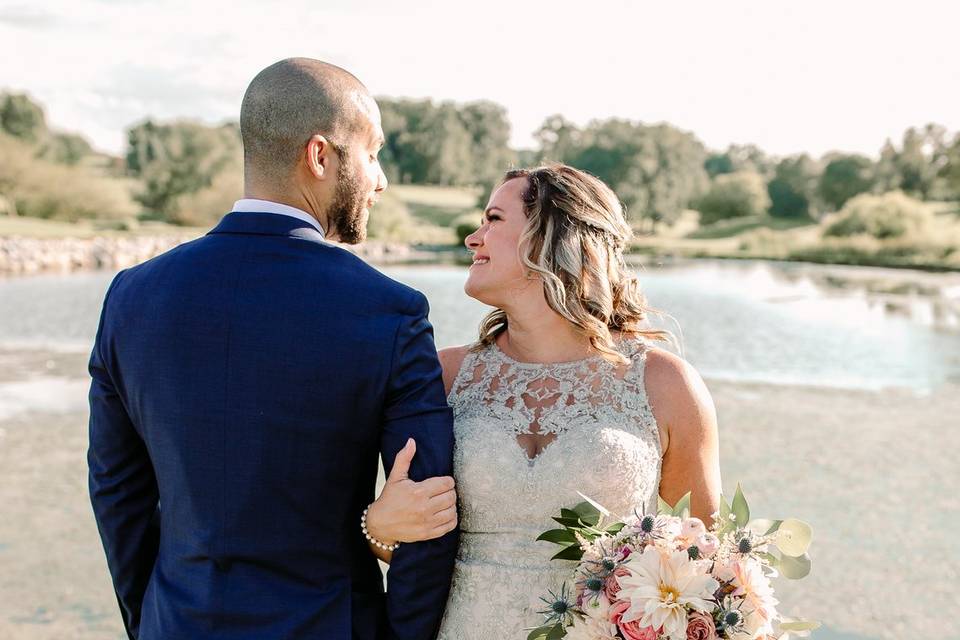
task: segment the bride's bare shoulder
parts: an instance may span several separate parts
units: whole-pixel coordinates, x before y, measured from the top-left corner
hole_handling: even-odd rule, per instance
[[[445,388],[445,392],[449,394],[458,372],[470,348],[470,345],[459,345],[439,350],[438,355],[443,372],[443,380]]]
[[[644,380],[647,396],[656,419],[666,439],[675,439],[687,442],[699,440],[708,437],[707,433],[716,431],[716,417],[714,404],[710,393],[700,374],[689,362],[667,350],[656,346],[647,346]]]

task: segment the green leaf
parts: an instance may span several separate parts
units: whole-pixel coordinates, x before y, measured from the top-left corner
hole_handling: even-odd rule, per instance
[[[772,554],[765,552],[756,552],[757,556],[767,561],[771,567],[776,568],[779,566],[780,558]]]
[[[662,498],[663,497],[658,496],[658,515],[664,514],[668,515],[673,513],[673,507]]]
[[[599,503],[595,501],[588,496],[578,491],[578,495],[583,498],[585,502],[589,503],[598,512],[604,517],[608,517],[611,515],[609,511]]]
[[[565,519],[579,520],[580,514],[574,510],[570,509],[562,508],[561,511],[561,517]]]
[[[576,537],[573,532],[567,529],[553,529],[545,532],[538,536],[537,541],[545,541],[557,544],[563,544],[565,545],[577,542]]]
[[[754,519],[746,526],[750,531],[759,536],[767,536],[777,531],[783,521],[779,520],[763,519]]]
[[[578,544],[573,544],[560,551],[551,558],[553,560],[572,560],[579,561],[583,555],[583,551]]]
[[[547,640],[549,633],[557,626],[563,626],[558,623],[553,625],[543,625],[532,630],[527,636],[527,640]]]
[[[684,518],[688,516],[690,511],[690,501],[691,493],[689,492],[683,496],[672,509],[672,515]]]
[[[789,556],[797,557],[806,553],[812,541],[812,528],[806,522],[791,518],[783,521],[779,528],[775,541],[776,545],[784,555]]]
[[[574,518],[562,517],[553,517],[552,519],[563,526],[573,529],[578,529],[582,526],[580,522],[579,517]]]
[[[621,522],[617,522],[608,526],[604,531],[609,534],[614,535],[618,533],[625,527],[625,523]]]
[[[798,557],[783,555],[780,559],[778,569],[783,576],[789,579],[796,580],[804,578],[810,573],[811,567],[811,559],[805,554]]]
[[[601,511],[588,502],[581,502],[572,509],[579,517],[582,522],[590,526],[595,526],[600,522],[601,516]]]
[[[562,623],[557,623],[550,631],[547,635],[546,640],[558,640],[565,637],[567,634],[565,629]]]
[[[737,527],[746,527],[750,520],[750,511],[746,500],[743,494],[739,483],[738,483],[731,507],[731,510],[735,517],[735,523]]]

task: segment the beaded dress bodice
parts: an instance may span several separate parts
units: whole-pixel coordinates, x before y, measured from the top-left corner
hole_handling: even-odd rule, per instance
[[[550,364],[522,363],[507,356],[495,345],[467,354],[447,398],[453,410],[456,441],[454,468],[460,503],[461,542],[451,591],[439,639],[454,640],[526,638],[526,631],[542,623],[540,597],[569,579],[572,563],[549,559],[559,548],[534,539],[553,524],[551,517],[589,496],[618,516],[640,509],[655,511],[660,477],[661,450],[657,426],[644,387],[647,344],[639,340],[624,340],[617,346],[630,362],[620,366],[597,356],[574,362]],[[539,452],[531,458],[531,438],[539,444]]]

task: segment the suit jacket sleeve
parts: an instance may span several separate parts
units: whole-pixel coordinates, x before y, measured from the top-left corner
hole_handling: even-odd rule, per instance
[[[423,295],[416,292],[411,313],[402,317],[397,333],[385,408],[385,418],[381,447],[385,469],[389,475],[396,454],[411,436],[417,441],[417,451],[410,469],[410,479],[421,481],[429,477],[452,475],[453,439],[452,414],[447,404],[431,326],[427,319],[428,305]],[[449,591],[458,539],[458,530],[435,540],[401,545],[393,555],[387,578],[387,608],[388,636],[393,640],[429,640],[437,634]]]
[[[110,295],[119,280],[118,275],[107,294],[89,366],[92,381],[89,396],[90,412],[88,461],[90,494],[93,508],[123,620],[128,636],[137,639],[144,594],[158,553],[159,535],[159,497],[156,479],[145,444],[131,421],[118,388],[110,357]]]

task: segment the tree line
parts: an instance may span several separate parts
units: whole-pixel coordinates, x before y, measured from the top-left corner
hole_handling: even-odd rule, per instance
[[[386,141],[380,159],[389,180],[395,183],[484,187],[484,198],[508,167],[560,160],[591,172],[609,183],[624,203],[631,221],[654,232],[662,224],[673,224],[686,209],[696,209],[705,224],[732,217],[767,214],[784,218],[817,218],[837,210],[857,194],[899,191],[923,201],[960,199],[960,135],[935,124],[908,129],[898,141],[886,140],[876,158],[855,154],[831,153],[817,159],[804,154],[775,158],[753,145],[733,145],[722,151],[710,151],[694,134],[667,124],[648,124],[620,119],[597,120],[580,127],[559,115],[549,116],[535,133],[538,149],[517,152],[508,146],[510,127],[504,107],[488,101],[461,104],[423,100],[379,98]],[[180,223],[206,223],[195,209],[208,208],[219,214],[228,209],[241,186],[242,151],[237,123],[212,126],[191,122],[157,122],[149,119],[127,128],[127,149],[122,159],[99,159],[99,168],[137,183],[132,195],[144,216]],[[97,156],[83,137],[49,130],[41,106],[23,94],[0,94],[0,136],[5,148],[29,149],[36,162],[78,168]],[[0,192],[22,212],[56,217],[57,207],[36,207],[18,188],[16,172],[0,165]]]

